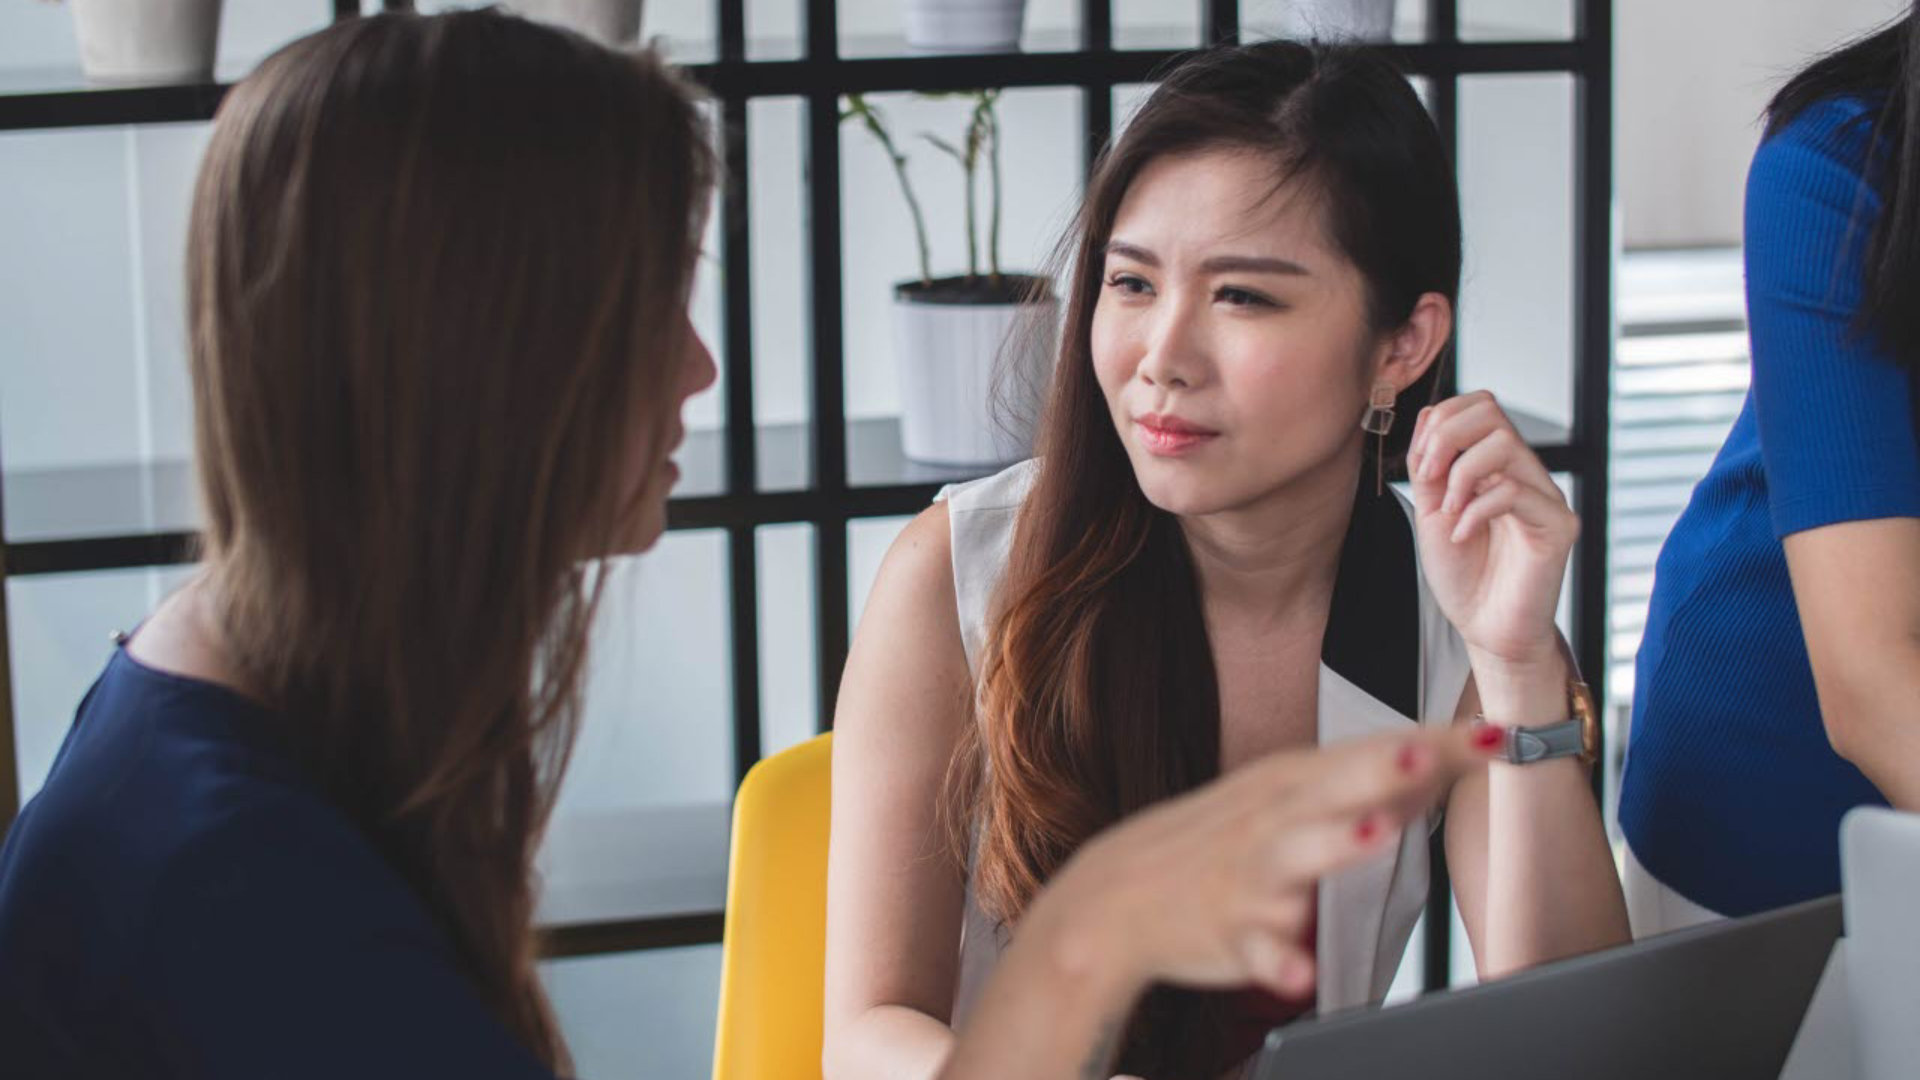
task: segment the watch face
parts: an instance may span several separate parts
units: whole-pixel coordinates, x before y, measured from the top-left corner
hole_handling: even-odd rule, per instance
[[[1573,716],[1582,722],[1582,760],[1589,764],[1598,759],[1600,748],[1600,734],[1596,709],[1590,689],[1585,683],[1572,683],[1570,694],[1570,705]]]

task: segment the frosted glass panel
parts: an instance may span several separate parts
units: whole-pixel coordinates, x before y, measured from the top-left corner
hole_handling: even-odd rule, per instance
[[[1504,75],[1461,78],[1459,93],[1459,167],[1465,246],[1465,266],[1459,324],[1459,384],[1463,390],[1491,389],[1510,407],[1562,426],[1571,424],[1574,380],[1573,121],[1573,79],[1564,75]]]
[[[650,555],[609,562],[607,589],[595,634],[581,733],[539,861],[544,880],[540,917],[544,923],[571,923],[720,908],[724,898],[724,869],[733,762],[726,539],[722,531],[671,532]]]
[[[6,583],[8,629],[13,686],[14,738],[22,802],[38,791],[70,726],[79,703],[113,652],[112,634],[133,630],[162,598],[192,575],[189,567],[159,570],[139,569],[10,578]]]
[[[798,490],[808,486],[813,476],[810,434],[811,405],[810,294],[807,287],[810,259],[807,247],[807,199],[803,159],[806,125],[805,102],[798,98],[755,99],[748,104],[750,174],[749,179],[752,300],[754,412],[758,433],[758,485],[764,491]]]
[[[865,609],[872,586],[887,552],[898,535],[913,518],[907,516],[855,520],[848,525],[849,583],[849,606],[850,625],[856,628]]]
[[[762,756],[769,756],[812,737],[818,729],[818,701],[814,559],[817,530],[810,523],[761,527],[755,535],[758,564],[758,642],[760,654]]]
[[[1202,43],[1201,3],[1170,4],[1163,0],[1112,0],[1112,21],[1114,46],[1119,49],[1139,49],[1146,50],[1196,47]]]
[[[1575,30],[1573,0],[1458,0],[1459,37],[1465,41],[1531,40],[1565,40],[1573,37]]]
[[[760,424],[804,423],[810,416],[808,389],[808,298],[805,284],[808,265],[805,230],[807,191],[804,183],[802,157],[806,122],[804,103],[800,98],[755,99],[748,105],[752,238],[755,420]]]
[[[0,247],[0,459],[5,463],[8,536],[17,540],[191,527],[197,516],[187,462],[191,454],[191,414],[184,314],[184,250],[192,184],[211,128],[204,123],[0,135],[0,173],[12,181],[0,210],[0,234],[19,240]]]
[[[140,456],[143,426],[136,363],[134,199],[129,176],[135,138],[126,129],[11,133],[0,137],[0,174],[8,177],[7,198],[0,200],[0,235],[9,239],[0,249],[0,458],[10,470],[126,462]]]
[[[550,961],[541,964],[541,973],[581,1080],[639,1077],[689,1078],[710,1076],[716,1022],[721,951],[719,946],[694,947]]]
[[[640,806],[726,800],[732,791],[731,703],[726,536],[721,530],[671,532],[649,555],[610,561],[608,583],[595,633],[580,741],[560,799],[560,815],[585,814]]]
[[[279,46],[330,23],[332,15],[331,0],[225,0],[219,38],[216,66],[222,78],[236,77]],[[12,2],[0,5],[0,71],[42,70],[63,73],[57,85],[70,85],[80,62],[70,5],[52,3]]]

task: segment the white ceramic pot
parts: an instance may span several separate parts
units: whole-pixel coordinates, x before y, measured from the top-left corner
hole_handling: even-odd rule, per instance
[[[90,81],[119,84],[202,81],[212,79],[223,0],[71,0],[83,72]]]
[[[1391,39],[1396,0],[1288,0],[1284,9],[1283,28],[1285,36],[1296,39],[1386,41]]]
[[[1057,300],[995,304],[927,303],[896,295],[893,304],[894,339],[902,406],[902,438],[905,455],[916,462],[946,465],[999,465],[1031,456],[1033,431],[1047,381],[1058,312]]]
[[[1027,0],[904,0],[905,32],[908,45],[913,48],[934,51],[1004,51],[1018,49]]]
[[[642,12],[642,0],[506,0],[504,6],[531,19],[565,27],[606,45],[621,47],[635,44],[639,36]]]

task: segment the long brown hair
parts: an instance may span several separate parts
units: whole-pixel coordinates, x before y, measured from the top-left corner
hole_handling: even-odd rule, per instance
[[[1094,373],[1090,328],[1102,284],[1103,250],[1133,178],[1157,157],[1220,148],[1251,148],[1272,158],[1276,186],[1295,178],[1324,194],[1331,236],[1366,280],[1368,321],[1380,332],[1403,326],[1422,293],[1457,296],[1461,256],[1458,202],[1452,170],[1437,131],[1404,77],[1377,53],[1357,48],[1270,42],[1210,51],[1170,73],[1099,162],[1061,257],[1070,267],[1065,328],[1037,444],[1038,474],[1019,516],[980,671],[978,720],[963,739],[949,791],[974,862],[976,896],[989,917],[1010,925],[1070,854],[1096,831],[1152,803],[1194,788],[1219,773],[1219,691],[1190,554],[1176,518],[1149,503],[1139,488]],[[1223,998],[1162,990],[1150,994],[1132,1026],[1118,1070],[1157,1079],[1214,1073],[1225,1013]],[[1402,415],[1432,399],[1438,364],[1401,395]],[[1388,453],[1403,454],[1411,424],[1401,424]]]
[[[193,201],[189,248],[191,358],[209,576],[221,633],[248,690],[275,708],[297,760],[427,905],[492,1012],[556,1071],[571,1066],[534,968],[532,860],[573,742],[597,576],[584,561],[615,550],[631,532],[670,434],[685,301],[714,164],[693,95],[653,54],[618,54],[562,32],[486,11],[348,20],[279,51],[233,91],[220,109]]]

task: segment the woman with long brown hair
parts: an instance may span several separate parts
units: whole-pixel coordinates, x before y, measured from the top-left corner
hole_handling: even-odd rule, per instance
[[[1451,330],[1460,273],[1460,221],[1452,169],[1431,121],[1401,74],[1368,50],[1274,42],[1209,52],[1169,74],[1100,161],[1067,248],[1067,317],[1035,460],[950,492],[906,529],[885,562],[854,644],[837,712],[828,925],[827,1071],[830,1078],[932,1076],[954,1054],[954,1031],[1009,1014],[1006,989],[982,997],[989,972],[1023,945],[1040,894],[1100,829],[1271,755],[1381,733],[1489,722],[1508,759],[1442,792],[1453,888],[1483,976],[1626,940],[1625,916],[1600,816],[1590,794],[1591,702],[1572,674],[1553,616],[1578,520],[1490,394],[1427,405]],[[1191,991],[1233,982],[1222,969],[1181,973],[1147,995],[1119,1036],[1118,1069],[1157,1080],[1218,1076],[1237,1067],[1276,1023],[1381,999],[1427,896],[1428,828],[1413,827],[1343,872],[1304,854],[1247,929],[1296,981],[1242,977],[1243,989]],[[1347,820],[1348,808],[1323,787],[1321,815],[1306,810],[1273,845],[1313,848],[1314,823]],[[1200,880],[1163,917],[1211,922],[1243,898],[1199,892]],[[1413,503],[1381,486],[1385,458],[1407,453]],[[1148,919],[1124,932],[1148,938],[1179,932]]]
[[[389,16],[344,21],[271,56],[222,103],[194,194],[187,261],[197,454],[206,521],[201,569],[116,650],[83,705],[49,780],[10,833],[0,866],[0,1070],[16,1077],[551,1076],[569,1061],[535,969],[532,860],[572,743],[597,582],[590,559],[649,548],[662,532],[681,402],[714,380],[714,363],[692,330],[686,308],[714,164],[691,92],[652,54],[622,55],[520,20],[485,11],[433,18]]]

